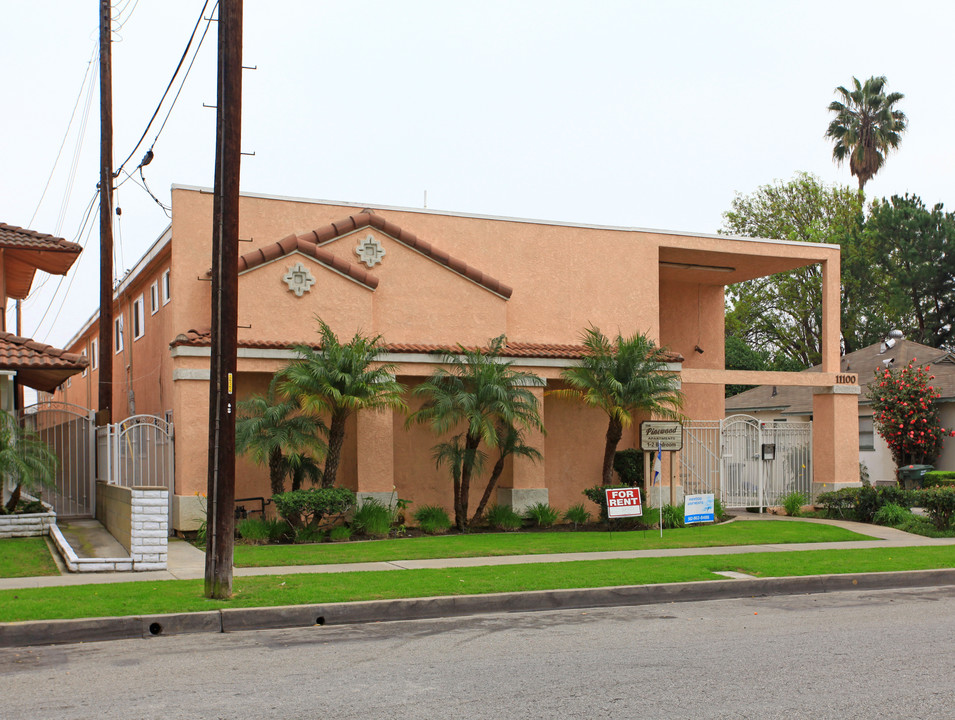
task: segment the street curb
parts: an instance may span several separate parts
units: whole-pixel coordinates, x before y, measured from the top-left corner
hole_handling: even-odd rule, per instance
[[[238,631],[457,617],[489,613],[538,611],[639,605],[864,590],[906,589],[924,587],[955,586],[955,569],[715,581],[489,594],[255,608],[239,608],[191,613],[0,623],[0,647],[11,647],[129,639],[203,632],[234,632]]]

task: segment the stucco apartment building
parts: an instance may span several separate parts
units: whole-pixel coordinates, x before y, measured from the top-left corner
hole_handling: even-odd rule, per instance
[[[839,375],[839,250],[837,246],[537,221],[243,194],[240,203],[238,399],[265,390],[272,374],[294,357],[290,345],[315,342],[318,315],[344,340],[357,330],[382,335],[399,380],[411,389],[438,366],[435,351],[487,344],[488,338],[507,335],[507,356],[542,380],[536,389],[547,433],[528,438],[545,455],[542,463],[514,460],[501,479],[498,501],[521,507],[543,499],[560,508],[582,501],[581,490],[599,482],[606,416],[546,392],[561,386],[560,371],[580,357],[580,332],[591,324],[608,334],[645,332],[680,358],[672,367],[681,376],[688,418],[714,420],[723,417],[723,382],[815,386],[814,472],[817,484],[857,482],[857,434],[845,434],[847,417],[854,423],[858,386]],[[146,412],[172,419],[176,428],[173,527],[186,530],[196,521],[197,493],[205,493],[208,407],[212,194],[206,189],[175,186],[172,192],[172,222],[115,291],[113,417]],[[815,375],[724,371],[724,287],[728,284],[812,264],[823,271],[824,369]],[[402,413],[361,411],[348,427],[339,482],[361,493],[404,497],[416,504],[451,505],[451,480],[435,466],[430,449],[437,441],[426,426],[406,427]],[[96,401],[96,361],[87,374],[60,386],[55,398],[89,406]],[[236,497],[268,495],[267,471],[238,460]],[[94,315],[67,347],[96,359],[97,319]],[[620,449],[635,445],[636,428],[626,433]]]

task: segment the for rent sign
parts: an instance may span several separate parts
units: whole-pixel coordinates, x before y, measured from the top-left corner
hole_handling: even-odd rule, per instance
[[[643,421],[640,425],[641,449],[646,452],[653,452],[658,450],[674,452],[682,450],[683,428],[681,422],[671,421]]]
[[[639,488],[618,488],[605,490],[608,513],[608,518],[636,517],[642,515],[642,507]]]

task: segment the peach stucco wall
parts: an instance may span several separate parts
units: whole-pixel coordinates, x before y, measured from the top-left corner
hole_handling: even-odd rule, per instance
[[[327,241],[322,249],[357,266],[356,245],[371,234],[386,250],[383,262],[367,270],[380,281],[374,290],[298,252],[243,272],[239,280],[239,343],[268,342],[271,348],[315,339],[316,314],[345,339],[358,329],[382,335],[387,343],[480,345],[502,333],[515,343],[577,344],[584,328],[594,324],[609,335],[643,332],[684,357],[683,366],[695,379],[683,383],[688,418],[716,419],[722,416],[724,284],[812,263],[838,262],[838,248],[453,215],[421,210],[385,208],[375,213],[514,290],[506,299],[371,227]],[[115,369],[114,408],[126,408],[127,389],[134,389],[137,412],[161,413],[171,409],[177,426],[176,494],[187,495],[206,490],[209,348],[168,347],[177,334],[209,328],[212,194],[186,188],[173,188],[172,241],[124,289],[116,307],[124,312],[128,347]],[[430,449],[438,441],[425,426],[406,428],[403,413],[349,420],[338,482],[363,492],[395,492],[417,504],[451,505],[451,484],[446,471],[435,468]],[[543,464],[509,463],[500,484],[504,488],[547,488],[550,503],[562,508],[582,501],[581,490],[599,481],[607,416],[540,392],[547,434],[536,438],[546,456]],[[240,205],[240,253],[264,247],[292,234],[300,235],[362,212],[358,206],[243,195]],[[250,350],[239,357],[236,398],[265,390],[268,377],[290,358],[276,349]],[[268,495],[267,470],[239,459],[236,495]],[[149,285],[166,267],[171,268],[172,301],[154,316],[149,313]],[[314,287],[299,299],[281,279],[294,263],[302,261],[316,280]],[[833,470],[844,464],[833,429],[816,428],[820,452],[834,458],[823,465]],[[147,305],[145,337],[132,341],[129,302],[142,291]],[[435,366],[407,360],[399,367],[399,380],[414,386]],[[561,363],[543,362],[524,368],[547,380],[547,390],[559,387]],[[95,402],[95,371],[85,385],[74,382],[67,397],[85,404]],[[838,312],[829,287],[826,306],[827,344],[838,338]],[[627,431],[619,449],[634,445],[636,427]],[[484,486],[475,481],[471,499],[472,510]]]

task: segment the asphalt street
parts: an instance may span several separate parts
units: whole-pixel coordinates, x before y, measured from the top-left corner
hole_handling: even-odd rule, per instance
[[[955,707],[955,598],[950,587],[863,591],[643,605],[638,607],[493,614],[455,618],[214,634],[183,635],[83,644],[0,649],[0,679],[4,718],[184,718],[361,718],[665,718],[950,718]]]

